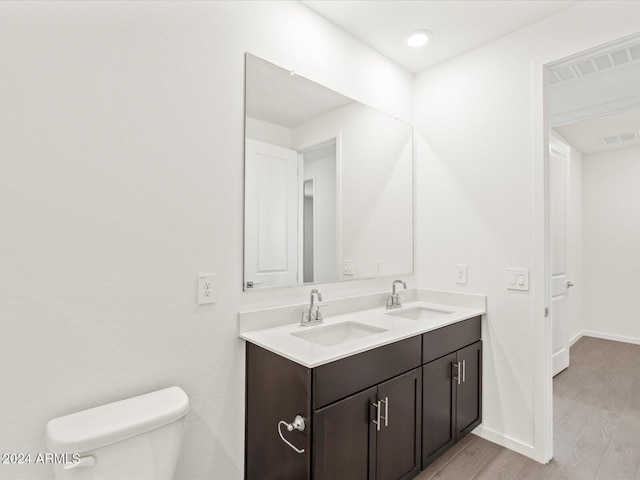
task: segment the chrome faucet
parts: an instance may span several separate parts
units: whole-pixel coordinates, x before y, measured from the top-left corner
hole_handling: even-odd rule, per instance
[[[302,315],[301,326],[308,326],[320,324],[324,323],[320,309],[320,305],[315,304],[316,297],[318,301],[322,301],[322,296],[320,292],[316,289],[312,289],[310,295],[310,306],[308,310],[306,309],[304,310]]]
[[[398,308],[402,306],[400,298],[399,293],[396,292],[396,286],[401,283],[405,290],[407,287],[405,282],[401,280],[394,280],[392,284],[392,295],[387,298],[386,309]]]

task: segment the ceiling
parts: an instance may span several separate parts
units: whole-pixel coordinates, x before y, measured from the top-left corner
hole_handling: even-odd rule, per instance
[[[636,36],[626,40],[602,47],[577,56],[549,69],[548,109],[550,124],[563,138],[584,154],[596,153],[623,148],[640,146],[640,139],[638,135],[640,128],[640,37]]]
[[[245,101],[247,117],[267,122],[291,129],[310,120],[353,102],[353,100],[318,84],[252,55],[246,54],[246,96]]]
[[[640,108],[603,116],[597,117],[554,128],[561,136],[583,154],[597,153],[612,150],[640,146],[640,138],[638,134],[640,127]]]
[[[554,0],[298,0],[305,5],[411,73],[417,73],[518,30],[580,3],[580,1]],[[636,39],[633,44],[628,42],[603,48],[569,60],[565,64],[555,65],[550,74],[549,108],[551,125],[581,152],[586,154],[640,145],[640,139],[621,140],[640,130],[640,40]],[[405,39],[410,32],[419,29],[429,29],[433,35],[431,40],[424,48],[414,49],[406,46]]]
[[[416,73],[497,39],[519,29],[553,15],[580,2],[563,0],[354,0],[299,0],[306,6],[410,72]],[[412,30],[425,29],[432,31],[432,40],[424,47],[414,50],[405,44],[405,38]]]

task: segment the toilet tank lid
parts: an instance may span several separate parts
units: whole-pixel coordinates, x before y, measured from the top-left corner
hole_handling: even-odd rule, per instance
[[[189,411],[189,400],[186,394],[181,388],[175,386],[161,390],[89,409],[50,420],[46,427],[46,444],[50,451],[64,453],[79,453],[109,445],[155,429],[182,418]]]

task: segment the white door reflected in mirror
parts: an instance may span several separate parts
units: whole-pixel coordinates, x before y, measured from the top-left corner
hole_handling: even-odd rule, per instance
[[[245,229],[255,233],[245,237],[245,279],[252,281],[254,285],[271,286],[295,284],[297,275],[297,230],[298,155],[295,151],[247,138],[245,150]]]

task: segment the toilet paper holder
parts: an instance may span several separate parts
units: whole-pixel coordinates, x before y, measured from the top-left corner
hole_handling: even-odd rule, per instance
[[[305,431],[305,422],[304,418],[300,415],[296,415],[292,423],[288,423],[284,421],[279,421],[278,426],[278,431],[280,438],[298,454],[304,453],[305,449],[299,449],[292,444],[284,437],[281,429],[282,425],[286,426],[287,430],[290,431],[296,430],[301,431]]]

